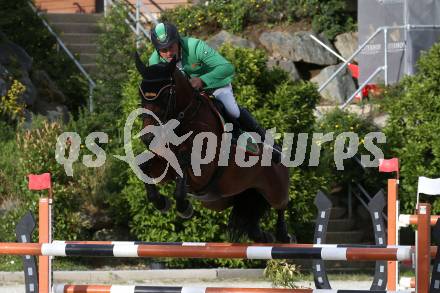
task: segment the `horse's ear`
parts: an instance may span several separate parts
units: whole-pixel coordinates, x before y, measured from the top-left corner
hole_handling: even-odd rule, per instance
[[[144,79],[147,71],[147,68],[145,64],[144,64],[140,58],[140,57],[137,51],[136,50],[134,55],[135,59],[135,64],[138,71],[142,76]]]

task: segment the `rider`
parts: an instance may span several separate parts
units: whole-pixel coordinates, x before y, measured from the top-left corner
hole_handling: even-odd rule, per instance
[[[210,47],[203,41],[199,39],[188,37],[180,37],[178,30],[174,24],[163,22],[165,23],[158,23],[151,31],[151,40],[156,50],[149,59],[149,66],[162,62],[169,62],[176,56],[178,62],[176,66],[190,77],[190,82],[193,88],[210,92],[217,100],[221,101],[230,117],[239,123],[243,130],[258,133],[264,142],[266,132],[256,121],[247,109],[238,106],[234,96],[231,84],[234,74],[234,66],[215,50]],[[281,157],[279,151],[274,151],[272,158],[274,162],[278,163]]]

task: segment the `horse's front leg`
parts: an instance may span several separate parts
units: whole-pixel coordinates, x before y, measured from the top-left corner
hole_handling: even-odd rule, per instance
[[[155,185],[144,183],[147,195],[148,200],[153,203],[154,207],[161,212],[164,213],[168,212],[170,208],[171,204],[169,199],[161,194],[160,194]]]
[[[163,213],[167,212],[170,209],[171,205],[170,200],[166,197],[161,194],[160,193],[157,188],[155,184],[144,183],[145,188],[147,197],[149,201],[153,204],[156,209]],[[150,173],[151,164],[148,163],[150,162],[147,162],[140,165],[141,170],[146,174]]]
[[[178,176],[176,179],[176,189],[175,193],[176,205],[177,214],[182,218],[184,219],[188,219],[192,217],[193,215],[193,209],[192,205],[188,199],[186,198],[187,196],[187,186],[186,188],[187,180],[187,175],[185,170],[183,171],[183,175],[182,177]]]
[[[177,213],[181,218],[188,219],[192,217],[193,213],[193,208],[191,202],[187,198],[187,173],[186,169],[189,163],[186,155],[182,153],[179,157],[179,163],[182,169],[183,176],[176,176],[176,188],[175,192],[176,206]]]

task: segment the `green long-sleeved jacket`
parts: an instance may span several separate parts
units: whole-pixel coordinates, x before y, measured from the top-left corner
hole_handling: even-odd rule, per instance
[[[216,89],[227,85],[231,83],[234,75],[234,66],[215,50],[210,47],[203,41],[195,38],[187,37],[182,37],[180,41],[182,50],[181,61],[183,69],[190,77],[200,77],[205,84],[204,89]],[[156,50],[149,58],[149,66],[162,62],[168,62],[160,56]]]

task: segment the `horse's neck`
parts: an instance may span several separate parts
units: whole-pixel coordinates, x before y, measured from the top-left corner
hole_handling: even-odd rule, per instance
[[[176,69],[174,73],[174,78],[176,85],[176,95],[177,101],[176,101],[179,112],[180,111],[184,110],[192,101],[194,97],[194,91],[187,79],[184,76],[180,71],[179,69]]]

